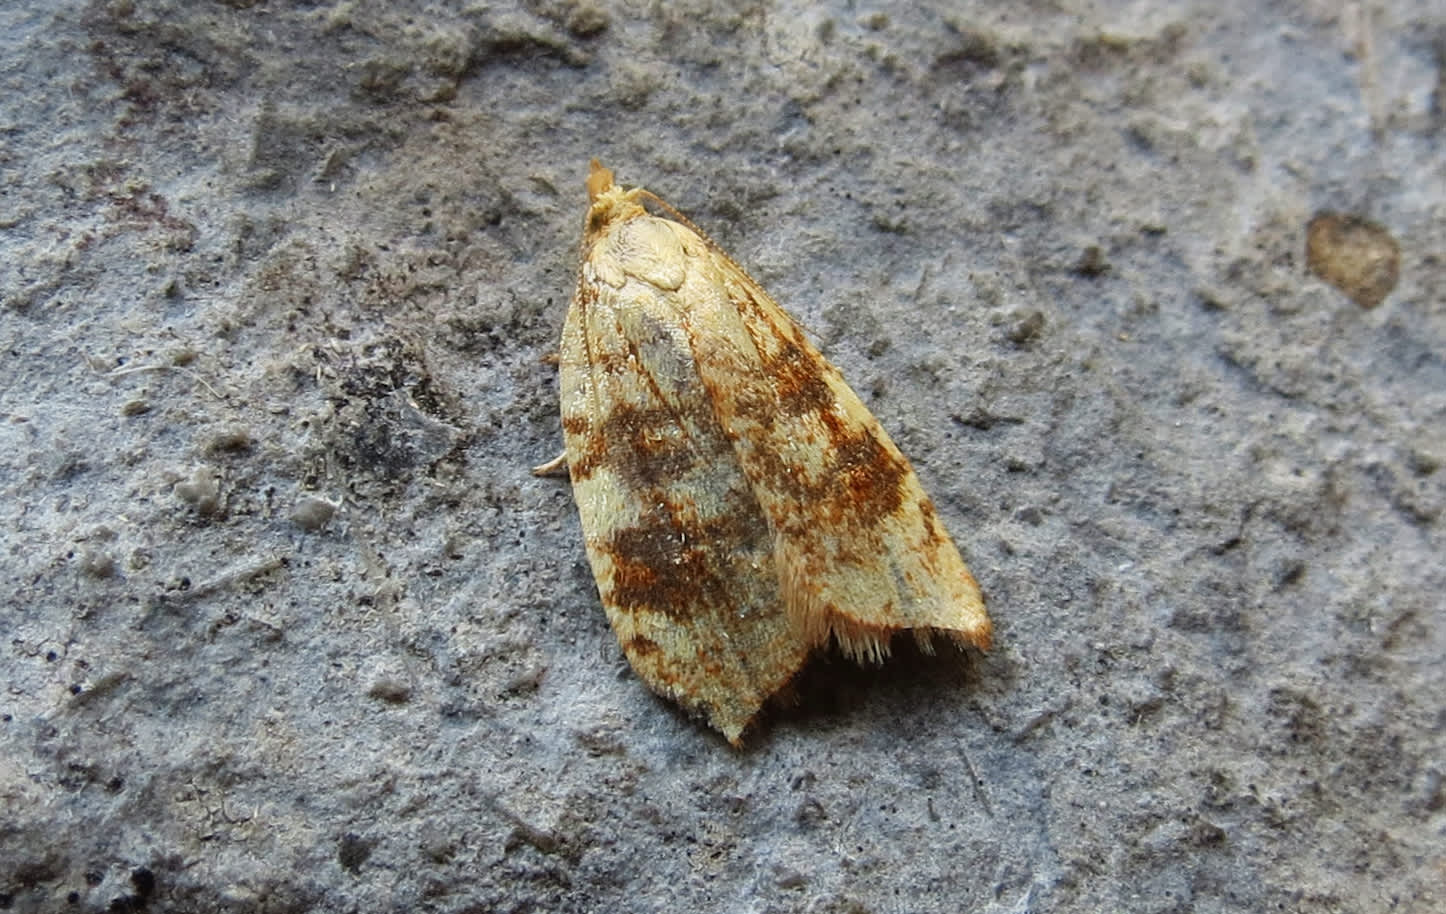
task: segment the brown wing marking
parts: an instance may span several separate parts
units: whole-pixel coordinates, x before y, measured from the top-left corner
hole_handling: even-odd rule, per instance
[[[746,273],[699,238],[684,241],[709,250],[716,284],[727,289],[727,305],[689,322],[693,350],[712,408],[734,448],[754,494],[773,528],[781,588],[790,613],[813,646],[833,636],[845,653],[858,659],[882,659],[895,632],[912,628],[926,650],[930,633],[942,633],[961,643],[989,646],[990,625],[979,590],[907,460],[831,364],[811,345],[801,330]]]

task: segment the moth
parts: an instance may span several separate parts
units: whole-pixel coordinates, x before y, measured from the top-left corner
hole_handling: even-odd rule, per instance
[[[907,460],[837,371],[809,341],[801,327],[724,251],[662,200],[642,188],[622,188],[596,159],[591,163],[579,278],[562,334],[559,367],[565,454],[588,556],[606,614],[634,671],[650,688],[703,718],[735,745],[766,703],[793,679],[812,654],[831,643],[855,661],[880,663],[889,653],[892,636],[908,630],[925,652],[936,635],[987,650],[992,628],[981,593]]]

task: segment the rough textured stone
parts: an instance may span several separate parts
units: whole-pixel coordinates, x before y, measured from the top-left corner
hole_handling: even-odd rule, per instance
[[[0,529],[4,529],[0,724],[0,907],[21,911],[1294,911],[1439,910],[1446,906],[1446,689],[1442,507],[1446,502],[1446,189],[1440,180],[1446,19],[1437,3],[926,4],[922,6],[527,3],[29,2],[0,4]],[[653,697],[627,671],[594,593],[567,484],[527,473],[561,447],[552,352],[571,289],[590,156],[682,207],[805,322],[911,459],[986,591],[999,645],[987,656],[900,657],[879,671],[824,657],[742,753]],[[1322,211],[1370,221],[1399,247],[1399,278],[1370,311],[1306,269],[1306,225]],[[295,519],[298,504],[336,505],[322,522]]]

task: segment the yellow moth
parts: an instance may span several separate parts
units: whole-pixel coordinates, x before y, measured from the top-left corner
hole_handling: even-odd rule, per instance
[[[611,171],[592,161],[579,281],[563,330],[559,366],[565,453],[589,558],[606,614],[634,670],[651,688],[703,717],[734,744],[767,701],[794,678],[812,653],[833,641],[851,659],[876,662],[888,655],[891,636],[908,629],[926,651],[934,634],[983,649],[990,645],[991,626],[979,589],[906,460],[856,395],[771,297],[719,247],[654,195],[614,184]],[[649,214],[644,199],[672,217]]]

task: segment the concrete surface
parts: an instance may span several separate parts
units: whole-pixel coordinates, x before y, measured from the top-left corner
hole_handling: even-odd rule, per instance
[[[1446,13],[1437,1],[774,5],[532,3],[28,2],[0,6],[0,511],[4,535],[0,735],[0,908],[22,911],[1426,912],[1446,907],[1446,536]],[[590,156],[692,215],[803,321],[910,456],[986,591],[999,642],[989,655],[899,656],[878,671],[823,657],[740,753],[648,692],[629,672],[597,602],[567,484],[527,473],[560,448],[552,352],[571,289]],[[1331,227],[1307,258],[1307,225]]]

